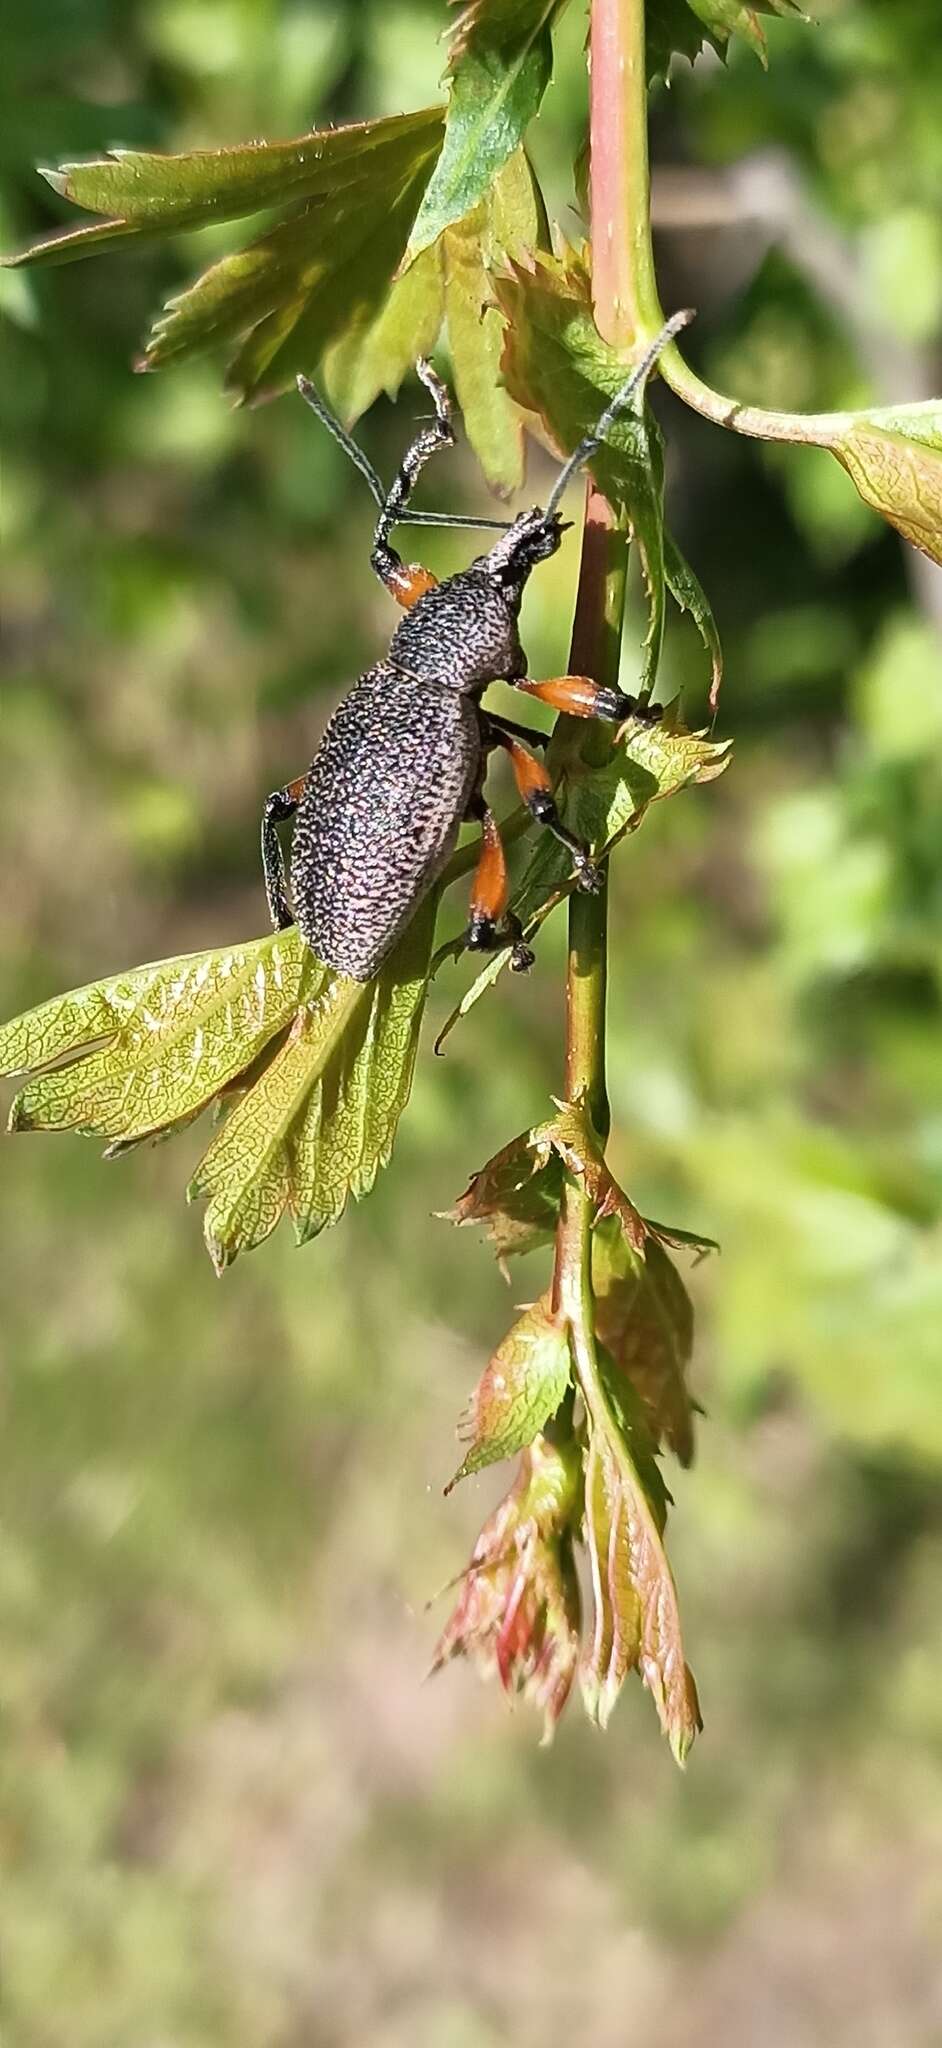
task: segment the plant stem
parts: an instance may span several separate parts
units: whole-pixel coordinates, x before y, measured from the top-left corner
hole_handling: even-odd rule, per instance
[[[626,348],[658,331],[660,316],[651,250],[643,0],[593,0],[590,39],[590,197],[594,311],[600,334],[615,347]],[[604,1146],[610,1123],[605,1061],[605,1015],[607,984],[608,874],[601,892],[591,897],[574,891],[569,904],[567,991],[566,1097],[583,1103]],[[627,566],[627,526],[590,482],[570,658],[572,673],[588,673],[604,684],[617,684]],[[557,1236],[553,1299],[572,1327],[577,1360],[594,1350],[591,1280],[592,1204],[582,1188],[569,1178],[564,1185]],[[586,751],[611,744],[601,731],[586,740]]]
[[[700,414],[720,426],[753,438],[827,446],[834,444],[852,427],[857,416],[853,413],[797,414],[747,405],[709,386],[684,359],[674,342],[663,351],[658,363],[659,372],[675,394]]]

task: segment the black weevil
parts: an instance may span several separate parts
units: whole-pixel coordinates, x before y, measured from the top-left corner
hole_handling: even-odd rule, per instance
[[[386,655],[359,679],[331,717],[307,775],[271,794],[263,810],[262,853],[269,907],[276,929],[293,924],[276,824],[294,816],[290,892],[302,937],[320,962],[358,981],[372,979],[453,852],[462,821],[480,819],[483,835],[464,943],[482,951],[513,941],[512,965],[524,970],[533,960],[508,909],[508,877],[499,830],[482,792],[488,756],[496,746],[507,750],[522,800],[533,815],[570,849],[579,886],[594,891],[601,880],[586,848],[562,825],[548,773],[526,744],[545,737],[483,710],[479,699],[499,679],[569,715],[621,721],[636,708],[634,699],[582,676],[530,681],[517,627],[523,590],[534,567],[557,551],[565,527],[556,510],[572,474],[587,461],[689,313],[674,316],[560,472],[546,507],[521,513],[470,567],[439,582],[423,567],[405,564],[389,543],[389,532],[402,518],[417,477],[432,453],[455,442],[448,393],[427,361],[416,367],[435,404],[434,420],[416,436],[389,491],[305,378],[297,379],[300,391],[365,474],[380,506],[370,565],[406,612]],[[415,523],[492,524],[426,515],[412,515]]]

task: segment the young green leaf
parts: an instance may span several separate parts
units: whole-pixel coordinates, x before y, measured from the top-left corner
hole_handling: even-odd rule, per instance
[[[502,166],[484,198],[471,212],[445,230],[441,242],[445,313],[454,372],[455,389],[468,439],[490,485],[505,496],[521,488],[524,472],[523,426],[520,412],[498,379],[504,334],[502,317],[493,303],[492,271],[499,257],[514,259],[539,247],[547,232],[540,193],[522,147]]]
[[[567,1328],[551,1314],[547,1296],[523,1313],[490,1359],[459,1426],[459,1435],[470,1445],[459,1469],[445,1491],[449,1493],[460,1480],[529,1446],[557,1411],[570,1384],[571,1360]]]
[[[0,1068],[7,1072],[44,1066],[20,1091],[10,1111],[11,1130],[75,1130],[124,1142],[159,1131],[190,1117],[234,1081],[289,1022],[296,1010],[313,963],[294,928],[251,943],[157,963],[54,999],[6,1025],[0,1033]],[[46,1065],[67,1055],[69,1064]]]
[[[471,211],[485,195],[495,175],[522,142],[528,125],[538,111],[552,72],[551,27],[566,0],[473,0],[456,25],[450,60],[451,88],[443,146],[410,239],[410,253],[415,255],[438,239],[445,229]]]
[[[458,1226],[484,1223],[499,1263],[503,1266],[508,1256],[522,1254],[551,1242],[558,1218],[562,1176],[561,1163],[556,1155],[546,1158],[535,1151],[528,1131],[503,1148],[475,1175],[453,1209],[441,1218]]]
[[[291,1183],[287,1138],[290,1130],[335,1049],[346,1024],[365,997],[366,986],[336,975],[326,975],[315,996],[296,1011],[286,1042],[228,1115],[192,1178],[187,1198],[208,1197],[203,1233],[216,1271],[221,1272],[241,1251],[255,1248],[276,1226],[288,1204]]]
[[[369,409],[381,392],[394,399],[405,377],[411,373],[419,356],[431,356],[438,340],[444,314],[440,248],[437,244],[423,252],[395,279],[380,310],[361,309],[334,343],[330,343],[322,366],[328,398],[349,426]]]
[[[693,1460],[695,1406],[689,1391],[686,1376],[692,1351],[693,1315],[690,1300],[677,1268],[655,1236],[649,1236],[640,1255],[630,1247],[620,1229],[609,1224],[594,1231],[592,1275],[597,1334],[618,1369],[625,1373],[639,1398],[655,1449],[665,1442],[685,1467]]]
[[[614,1363],[599,1353],[599,1387],[585,1392],[591,1418],[585,1481],[585,1524],[595,1612],[592,1633],[583,1658],[581,1681],[587,1712],[605,1727],[627,1674],[636,1668],[651,1693],[676,1760],[682,1764],[701,1725],[695,1682],[684,1658],[676,1591],[662,1541],[667,1499],[640,1404]]]
[[[297,201],[333,197],[343,186],[365,185],[382,194],[386,160],[405,151],[431,163],[440,148],[444,130],[442,110],[435,108],[308,134],[284,143],[255,142],[231,148],[170,155],[116,150],[107,158],[85,163],[67,163],[43,174],[58,193],[76,205],[109,218],[75,228],[60,228],[19,254],[3,259],[8,265],[59,262],[93,253],[100,244],[119,238],[189,230]]]
[[[428,985],[430,958],[437,906],[437,893],[426,899],[369,992],[369,1000],[358,1012],[289,1137],[289,1204],[297,1242],[302,1244],[339,1219],[350,1195],[359,1200],[371,1191],[378,1171],[389,1162],[398,1122],[410,1093]]]

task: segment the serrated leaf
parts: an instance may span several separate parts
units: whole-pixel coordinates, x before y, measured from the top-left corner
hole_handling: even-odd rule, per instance
[[[649,1236],[641,1255],[631,1249],[620,1230],[610,1227],[594,1231],[592,1277],[598,1336],[617,1368],[626,1374],[639,1398],[655,1449],[665,1442],[685,1467],[693,1458],[695,1405],[688,1390],[686,1375],[692,1351],[693,1315],[690,1300],[678,1270],[657,1238]]]
[[[646,72],[649,85],[661,80],[667,81],[672,57],[676,54],[693,63],[707,39],[703,27],[695,21],[687,0],[647,0],[646,17]]]
[[[365,413],[382,392],[394,399],[405,377],[412,371],[418,356],[430,356],[437,343],[443,319],[443,294],[440,246],[424,250],[394,282],[379,312],[361,311],[327,351],[322,372],[330,401],[350,426]]]
[[[465,10],[457,25],[451,63],[452,82],[443,146],[410,238],[410,254],[415,255],[438,239],[445,229],[471,211],[483,198],[494,177],[521,143],[530,122],[538,111],[552,72],[551,27],[565,0],[481,0]]]
[[[504,335],[503,320],[493,303],[492,270],[498,257],[513,258],[538,247],[545,232],[545,218],[538,189],[524,151],[518,148],[493,180],[483,201],[443,233],[440,246],[444,288],[444,306],[453,365],[455,390],[469,441],[490,485],[504,496],[521,488],[524,472],[523,425],[520,412],[499,380]]]
[[[6,1071],[77,1055],[28,1081],[12,1104],[10,1129],[77,1130],[124,1143],[182,1121],[217,1096],[291,1020],[312,964],[296,931],[290,930],[244,945],[157,963],[56,999],[5,1026],[0,1036],[0,1058]]]
[[[370,999],[356,1018],[289,1136],[289,1203],[298,1244],[305,1242],[339,1219],[350,1195],[359,1200],[371,1190],[378,1171],[389,1162],[398,1122],[410,1093],[428,985],[429,966],[437,905],[437,892],[427,898],[370,990]]]
[[[581,1678],[587,1712],[605,1727],[627,1674],[636,1668],[654,1698],[661,1723],[678,1762],[682,1764],[701,1725],[695,1684],[684,1657],[675,1585],[662,1542],[667,1499],[639,1401],[612,1361],[599,1353],[601,1399],[592,1401],[585,1487],[585,1526],[595,1610],[593,1632],[584,1656]]]
[[[43,174],[58,193],[82,208],[111,218],[92,224],[57,230],[23,252],[3,260],[9,265],[68,261],[114,239],[188,230],[301,200],[334,196],[341,187],[383,177],[383,161],[388,152],[414,151],[430,160],[440,147],[444,129],[443,110],[436,108],[311,133],[287,142],[255,142],[231,148],[172,154],[120,150],[88,163],[67,163]]]
[[[860,414],[831,447],[852,479],[862,499],[884,516],[913,545],[942,565],[942,405],[937,400],[930,405]]]
[[[767,52],[766,38],[758,18],[760,12],[782,16],[803,14],[796,0],[751,0],[751,4],[744,4],[744,0],[689,0],[689,5],[695,14],[703,23],[713,41],[722,48],[732,35],[741,35],[765,64]]]
[[[711,710],[716,710],[723,672],[723,657],[721,643],[711,607],[699,580],[666,529],[664,535],[664,566],[666,583],[680,609],[690,613],[711,659],[711,682],[709,701]]]
[[[484,1224],[499,1262],[550,1243],[558,1220],[562,1173],[559,1159],[540,1157],[533,1146],[531,1132],[526,1132],[496,1153],[471,1180],[468,1188],[451,1211],[443,1213],[443,1219],[457,1225]]]
[[[676,704],[667,706],[658,722],[632,717],[621,729],[619,745],[605,765],[589,767],[577,761],[568,768],[565,784],[556,790],[557,802],[565,822],[592,850],[596,859],[605,857],[627,832],[638,829],[652,803],[685,787],[714,780],[728,765],[731,741],[715,742],[702,732],[690,732],[680,723]],[[530,937],[575,884],[570,853],[547,832],[530,831],[524,842],[525,864],[513,888],[510,904]],[[510,962],[512,948],[508,946],[490,956],[439,1034],[438,1046],[495,982]]]
[[[287,1207],[291,1186],[290,1163],[287,1144],[289,1131],[322,1073],[355,1009],[363,1003],[368,986],[326,972],[321,985],[295,1014],[287,1040],[258,1079],[234,1107],[200,1163],[188,1189],[189,1198],[208,1197],[203,1229],[214,1267],[220,1273],[241,1252],[255,1247],[273,1230]]]
[[[462,1479],[531,1445],[561,1404],[571,1378],[571,1360],[567,1328],[551,1315],[547,1296],[524,1312],[489,1360],[458,1431],[470,1446],[446,1493]]]
[[[590,280],[584,264],[570,251],[565,259],[540,254],[529,266],[515,262],[495,277],[493,290],[508,323],[501,366],[508,390],[517,403],[541,419],[555,447],[567,455],[594,426],[608,401],[624,384],[632,366],[600,336],[593,317]],[[639,390],[632,405],[617,420],[590,461],[591,472],[612,504],[626,511],[639,552],[648,599],[649,621],[644,646],[642,689],[648,695],[655,679],[662,645],[665,607],[663,544],[663,443],[656,423]]]

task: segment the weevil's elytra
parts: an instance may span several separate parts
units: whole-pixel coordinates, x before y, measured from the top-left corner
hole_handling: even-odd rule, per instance
[[[411,445],[387,495],[365,457],[302,378],[299,387],[369,480],[380,506],[370,563],[405,611],[385,657],[357,681],[330,720],[308,773],[269,796],[262,820],[262,854],[269,905],[276,928],[296,921],[309,948],[326,965],[362,982],[373,978],[450,857],[465,818],[482,821],[482,850],[473,886],[465,943],[483,951],[514,942],[513,964],[522,969],[533,960],[507,910],[508,883],[499,830],[482,794],[488,755],[498,745],[508,752],[522,800],[534,816],[570,849],[579,886],[594,889],[600,878],[586,848],[561,824],[547,771],[527,745],[543,737],[483,711],[479,699],[490,684],[502,679],[572,715],[622,720],[636,707],[633,699],[581,676],[531,682],[517,627],[522,594],[534,567],[557,551],[564,529],[556,509],[571,473],[587,459],[651,368],[665,342],[689,316],[676,316],[561,472],[545,510],[536,507],[515,519],[471,566],[439,583],[420,565],[406,565],[389,543],[389,531],[403,518],[411,489],[431,453],[454,442],[449,395],[428,363],[419,361],[418,374],[432,396],[436,414]],[[295,817],[291,859],[291,909],[276,824]]]

